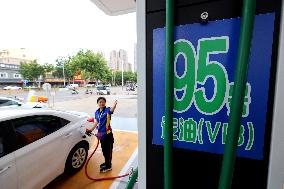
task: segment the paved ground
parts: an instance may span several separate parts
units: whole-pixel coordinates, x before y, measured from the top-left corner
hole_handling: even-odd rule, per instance
[[[133,133],[121,132],[115,131],[114,136],[115,140],[113,154],[113,170],[109,172],[105,173],[99,173],[99,166],[103,161],[103,157],[102,152],[100,147],[93,157],[90,162],[88,167],[89,173],[92,177],[98,178],[105,177],[116,176],[120,174],[124,174],[130,171],[130,167],[124,167],[127,163],[130,158],[137,148],[137,133]],[[125,177],[125,179],[117,179],[115,182],[111,181],[105,181],[95,182],[91,180],[87,179],[84,173],[84,168],[80,172],[72,176],[61,175],[47,186],[43,189],[98,189],[119,188],[118,186],[121,186],[120,182],[122,182],[122,185],[126,185],[127,182],[129,177]],[[89,154],[93,151],[95,146],[90,149]],[[118,185],[114,185],[113,183],[118,183]],[[138,159],[134,157],[134,159]]]
[[[107,106],[112,106],[115,100],[118,100],[118,103],[117,108],[114,115],[112,116],[121,117],[126,117],[131,118],[137,117],[137,96],[135,95],[108,95],[103,97],[105,97],[106,98],[107,102]],[[63,109],[67,110],[80,111],[88,113],[91,115],[98,109],[97,103],[96,101],[98,97],[97,95],[88,95],[90,96],[86,96],[83,98],[78,98],[71,100],[63,101],[54,103],[54,107],[57,109]]]

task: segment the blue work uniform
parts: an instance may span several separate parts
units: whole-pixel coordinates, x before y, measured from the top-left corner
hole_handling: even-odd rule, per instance
[[[112,113],[114,113],[110,111],[110,107],[105,107],[101,112],[100,109],[96,110],[95,115],[95,119],[96,119],[98,123],[97,127],[98,133],[98,137],[100,140],[104,140],[108,134],[112,133],[112,129],[110,124],[111,116]]]

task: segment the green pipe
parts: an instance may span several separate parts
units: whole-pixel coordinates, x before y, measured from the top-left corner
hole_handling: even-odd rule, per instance
[[[251,42],[253,30],[255,10],[256,4],[256,0],[243,0],[243,15],[241,24],[241,28],[238,53],[238,59],[234,81],[234,87],[232,101],[231,111],[230,115],[228,131],[224,153],[219,184],[219,189],[227,189],[231,188],[232,179],[233,175],[235,162],[237,146],[239,135],[243,106],[247,76],[248,65],[249,59]]]
[[[136,168],[133,173],[133,175],[132,175],[130,180],[129,180],[127,185],[126,188],[127,189],[132,189],[134,185],[136,182],[138,175],[138,168]]]
[[[172,189],[172,156],[173,134],[173,88],[174,82],[173,76],[174,66],[173,62],[174,50],[174,0],[166,0],[166,45],[165,43],[166,51],[165,74],[165,118],[164,141],[164,189]]]

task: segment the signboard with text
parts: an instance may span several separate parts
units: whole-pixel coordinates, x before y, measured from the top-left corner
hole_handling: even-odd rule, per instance
[[[175,69],[174,84],[174,108],[173,129],[174,147],[220,154],[223,153],[227,132],[234,82],[234,73],[237,61],[237,56],[240,28],[240,18],[234,18],[208,22],[210,23],[203,25],[198,23],[179,26],[175,27],[175,40],[174,65]],[[255,159],[263,159],[263,154],[264,134],[266,122],[267,104],[269,84],[274,25],[274,13],[256,15],[252,43],[248,74],[248,78],[245,92],[240,133],[238,144],[238,156]],[[153,144],[159,145],[163,145],[163,130],[165,123],[164,111],[165,91],[165,28],[158,28],[153,31],[153,105]]]

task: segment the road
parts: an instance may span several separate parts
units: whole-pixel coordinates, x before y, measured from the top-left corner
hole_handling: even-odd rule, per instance
[[[29,95],[33,94],[39,96],[45,96],[49,97],[51,101],[54,99],[54,102],[59,102],[77,99],[81,99],[86,98],[90,96],[95,96],[95,88],[92,88],[93,94],[94,95],[89,94],[85,94],[86,88],[78,88],[79,94],[73,94],[72,95],[71,90],[63,89],[53,89],[48,93],[42,90],[38,91],[39,90],[32,90],[28,91],[20,90],[10,90],[6,91],[4,90],[0,90],[0,96],[15,98],[14,97],[22,98],[26,101]],[[130,92],[125,90],[125,86],[123,91],[121,87],[111,87],[111,95],[137,95],[136,91],[132,91]]]
[[[47,96],[49,99],[49,104],[52,108],[70,111],[75,111],[86,112],[92,116],[98,107],[96,101],[99,95],[94,94],[85,94],[85,88],[79,89],[79,94],[71,94],[71,90],[56,90],[52,89],[50,94],[43,91],[27,92],[29,91],[0,91],[0,96],[10,97],[14,97],[23,98],[25,102],[30,94],[34,93],[34,95],[43,96]],[[137,131],[137,96],[136,91],[131,91],[131,92],[123,90],[121,87],[111,87],[111,95],[105,95],[107,102],[107,106],[111,106],[115,100],[118,100],[117,108],[115,112],[112,117],[112,127],[117,130]]]

